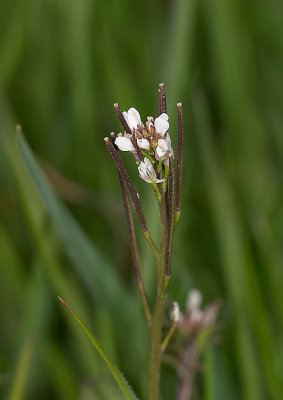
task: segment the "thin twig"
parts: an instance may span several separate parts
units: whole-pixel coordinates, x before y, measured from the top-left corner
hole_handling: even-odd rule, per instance
[[[149,229],[148,231],[144,231],[144,236],[148,242],[156,257],[158,258],[160,254],[159,251],[152,238]]]
[[[161,347],[163,353],[165,351],[172,336],[175,331],[177,325],[177,321],[173,321],[169,331],[168,332],[165,338],[163,339]]]
[[[178,110],[178,141],[177,164],[177,168],[176,191],[176,201],[175,222],[175,226],[176,226],[180,217],[181,211],[181,206],[182,184],[182,179],[183,161],[184,139],[184,130],[183,115],[182,104],[178,102],[177,106]]]
[[[104,139],[108,150],[120,174],[124,180],[126,184],[130,194],[140,222],[142,227],[143,232],[148,231],[148,229],[144,215],[141,206],[137,193],[133,185],[126,169],[120,156],[118,152],[115,148],[113,144],[109,139],[110,138],[106,137]]]
[[[162,110],[162,102],[161,91],[162,90],[158,89],[158,115],[161,115],[162,113],[161,108]]]
[[[152,321],[151,317],[151,313],[148,302],[146,294],[143,280],[141,270],[141,265],[140,260],[136,238],[134,224],[130,205],[128,196],[128,192],[127,187],[120,173],[118,173],[121,189],[123,199],[126,218],[129,236],[130,246],[131,253],[134,266],[137,283],[143,303],[146,317],[149,326],[151,326]]]
[[[132,132],[122,112],[117,102],[116,104],[115,102],[114,106],[116,113],[121,123],[127,134],[132,135]]]
[[[138,158],[137,162],[139,159],[139,161],[143,161],[143,157],[141,149],[138,147],[137,142],[133,136],[131,137],[131,141],[134,147],[138,157]]]
[[[167,113],[167,105],[165,89],[164,83],[160,83],[162,84],[159,84],[161,100],[161,109],[160,107],[161,114],[163,113]]]
[[[170,154],[169,159],[169,177],[168,200],[168,234],[167,232],[168,238],[168,253],[166,262],[165,275],[167,279],[170,279],[171,275],[172,248],[173,243],[174,227],[174,222],[175,200],[175,178],[174,163],[173,156],[174,155]]]
[[[108,150],[117,168],[119,173],[122,177],[127,187],[131,197],[136,211],[145,237],[155,253],[155,254],[159,255],[157,248],[152,239],[148,228],[146,222],[137,193],[133,185],[126,169],[120,156],[118,152],[115,148],[113,144],[108,137],[105,137],[104,140]]]

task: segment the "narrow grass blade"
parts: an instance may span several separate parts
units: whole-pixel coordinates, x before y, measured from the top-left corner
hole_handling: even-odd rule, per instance
[[[63,299],[58,296],[59,299],[64,306],[71,312],[86,334],[109,368],[113,376],[121,390],[127,400],[137,400],[137,396],[136,396],[124,377],[121,373],[108,357],[97,339],[94,335],[80,318],[70,307]]]
[[[27,378],[30,367],[31,360],[34,347],[30,336],[26,341],[20,354],[17,368],[12,386],[10,395],[8,400],[22,400],[25,395],[25,390]]]

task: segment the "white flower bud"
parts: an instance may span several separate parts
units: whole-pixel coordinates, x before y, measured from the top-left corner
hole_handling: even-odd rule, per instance
[[[157,176],[153,166],[149,159],[145,157],[143,163],[142,161],[138,167],[139,175],[142,179],[148,183],[152,183],[156,181]]]
[[[142,128],[143,126],[139,113],[135,108],[131,108],[127,111],[129,112],[123,112],[123,114],[128,125],[131,130],[133,131],[133,129],[137,129],[137,127],[139,124]]]
[[[125,151],[135,151],[135,149],[131,141],[128,137],[122,136],[118,136],[115,140],[115,145],[120,149],[118,150]]]
[[[158,139],[158,145],[155,150],[158,157],[160,159],[165,156],[168,150],[168,145],[166,140],[164,139]]]
[[[169,118],[167,114],[165,113],[164,113],[159,116],[159,117],[155,119],[154,123],[156,131],[161,135],[164,136],[166,132],[167,132],[169,128],[169,124],[168,120]]]
[[[145,150],[149,150],[150,148],[150,144],[148,140],[146,139],[137,139],[137,143],[138,147]]]
[[[188,294],[186,303],[186,307],[189,312],[198,311],[199,311],[202,301],[202,295],[200,291],[196,289],[192,289]]]
[[[175,322],[178,322],[180,319],[180,311],[179,306],[177,302],[173,302],[173,307],[172,307],[170,315],[172,320]]]

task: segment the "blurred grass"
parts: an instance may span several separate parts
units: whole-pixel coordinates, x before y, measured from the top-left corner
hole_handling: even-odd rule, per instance
[[[283,5],[279,0],[258,3],[254,0],[190,0],[143,2],[126,0],[97,2],[15,0],[0,3],[0,270],[0,397],[4,399],[120,399],[119,394],[103,364],[88,344],[79,329],[57,304],[57,295],[64,297],[92,329],[142,399],[146,396],[148,339],[142,309],[134,283],[116,172],[104,148],[103,137],[111,131],[121,129],[111,106],[118,100],[123,110],[133,106],[139,109],[143,117],[156,114],[156,87],[159,82],[165,81],[172,124],[171,135],[175,145],[176,120],[175,103],[180,100],[184,103],[186,130],[183,217],[176,235],[171,296],[183,305],[188,289],[198,286],[207,302],[218,296],[224,301],[218,345],[205,354],[203,376],[198,380],[194,398],[210,400],[243,399],[283,399],[282,331],[283,325],[283,273],[282,269],[283,209],[282,205],[283,115]],[[43,161],[51,183],[60,188],[60,196],[67,201],[66,208],[49,189],[26,143],[16,135],[15,124],[19,122],[34,153],[69,180],[55,181]],[[159,231],[151,194],[138,179],[134,178],[153,232]],[[147,285],[152,293],[154,269],[152,257],[145,243],[140,239]],[[174,399],[174,371],[166,366],[163,399]],[[80,183],[80,192],[72,185],[71,197],[67,183]],[[136,166],[127,162],[134,177]]]

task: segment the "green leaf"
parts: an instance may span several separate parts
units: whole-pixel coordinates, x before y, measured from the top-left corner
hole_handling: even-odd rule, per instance
[[[147,379],[146,364],[146,353],[141,345],[146,339],[146,326],[142,317],[142,310],[138,303],[140,301],[137,293],[134,295],[127,290],[117,273],[117,271],[113,268],[95,245],[89,238],[69,211],[53,192],[44,175],[39,167],[31,150],[23,135],[19,134],[13,141],[17,151],[17,162],[19,161],[26,166],[29,174],[39,193],[41,199],[55,227],[61,238],[67,254],[71,261],[77,273],[91,296],[95,297],[95,301],[102,301],[108,311],[109,310],[116,320],[131,337],[131,344],[125,341],[125,345],[130,346],[135,351],[129,351],[126,364],[131,366],[131,370],[141,369],[139,377],[144,383]],[[32,200],[29,196],[31,188],[24,188],[27,197],[26,201],[30,204]],[[20,176],[23,172],[23,165],[18,172]]]
[[[113,270],[107,261],[82,230],[77,222],[71,215],[66,207],[58,200],[47,182],[43,173],[40,169],[23,135],[18,135],[17,140],[20,151],[29,172],[38,190],[42,200],[61,238],[67,252],[77,272],[91,295],[96,295],[112,306],[117,305],[116,298],[125,299],[126,292],[115,270]]]
[[[53,243],[53,239],[48,235],[47,226],[50,217],[54,226],[62,241],[64,247],[72,265],[87,291],[93,298],[95,302],[99,301],[103,303],[113,322],[119,327],[116,332],[128,349],[127,364],[132,372],[140,369],[139,380],[145,387],[147,380],[146,360],[148,354],[143,350],[146,345],[147,335],[141,308],[138,304],[139,298],[131,293],[126,289],[116,271],[82,229],[69,211],[53,192],[44,175],[39,167],[29,146],[18,128],[17,135],[13,134],[14,130],[12,119],[7,111],[3,120],[6,123],[2,133],[2,142],[5,156],[14,175],[19,191],[18,197],[26,212],[29,226],[39,248],[56,294],[61,293],[79,307],[80,299],[79,293],[73,291],[70,281],[66,281],[56,258],[54,245],[59,241]],[[131,338],[130,344],[119,330],[126,330]],[[91,363],[86,352],[85,358]],[[48,229],[53,232],[52,225]]]
[[[32,339],[30,336],[26,341],[20,354],[18,363],[10,395],[9,400],[22,400],[24,397],[27,378],[30,367],[34,344]]]
[[[63,299],[58,296],[59,299],[66,308],[71,312],[86,334],[109,368],[113,376],[121,390],[127,400],[137,400],[137,397],[122,374],[113,363],[109,358],[100,344],[98,340],[92,332],[88,328],[85,324],[80,318],[70,307]]]

